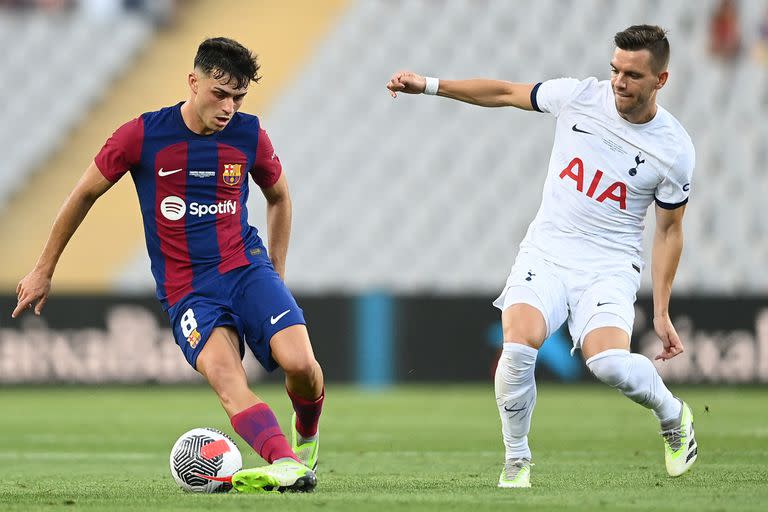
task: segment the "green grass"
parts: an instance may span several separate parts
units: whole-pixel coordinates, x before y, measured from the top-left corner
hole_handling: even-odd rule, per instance
[[[399,388],[384,392],[369,392],[349,387],[329,386],[323,421],[319,484],[315,493],[307,495],[191,495],[179,491],[168,470],[168,452],[179,433],[196,426],[212,426],[233,433],[213,394],[205,388],[0,388],[0,510],[216,511],[233,510],[421,511],[580,510],[676,511],[763,510],[768,500],[768,389],[700,388],[674,389],[693,406],[700,451],[699,460],[691,473],[674,480],[666,476],[658,427],[651,414],[606,387],[541,385],[530,440],[534,453],[533,488],[525,490],[499,489],[495,487],[503,455],[491,383],[485,386],[443,386]],[[288,421],[289,403],[280,387],[259,390],[281,419]],[[246,466],[261,465],[261,460],[237,437]]]

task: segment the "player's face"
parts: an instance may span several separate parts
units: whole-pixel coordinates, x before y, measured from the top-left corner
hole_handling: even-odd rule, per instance
[[[239,89],[235,89],[228,75],[217,80],[203,73],[195,72],[190,75],[190,86],[192,90],[192,103],[197,119],[201,125],[203,134],[215,133],[224,129],[234,115],[240,108],[247,91],[247,85]]]
[[[666,83],[667,71],[654,73],[651,64],[651,53],[647,50],[629,51],[616,48],[611,63],[611,82],[617,110],[624,117],[633,122],[642,121],[644,116],[649,113],[651,117],[655,112],[655,93]]]

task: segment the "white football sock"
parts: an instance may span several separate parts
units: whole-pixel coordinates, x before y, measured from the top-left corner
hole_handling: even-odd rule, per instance
[[[538,350],[522,344],[505,342],[495,375],[495,394],[501,420],[506,459],[531,458],[527,435],[530,429],[531,418],[536,399],[536,390],[534,372]]]
[[[651,409],[662,424],[668,423],[677,419],[681,411],[681,403],[667,388],[650,360],[639,354],[632,354],[628,351],[623,349],[609,349],[590,358],[585,362],[593,374],[601,381],[617,389],[633,401],[647,408]]]

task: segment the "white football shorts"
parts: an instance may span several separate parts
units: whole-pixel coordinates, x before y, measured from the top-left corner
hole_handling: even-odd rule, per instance
[[[584,337],[593,330],[602,327],[616,327],[622,329],[631,337],[635,314],[634,305],[641,278],[639,265],[630,265],[626,271],[616,271],[605,273],[566,268],[545,260],[540,256],[522,251],[517,257],[502,292],[493,304],[502,311],[514,304],[523,303],[533,306],[540,311],[545,319],[548,337],[558,329],[567,320],[574,346],[574,350],[581,347]]]

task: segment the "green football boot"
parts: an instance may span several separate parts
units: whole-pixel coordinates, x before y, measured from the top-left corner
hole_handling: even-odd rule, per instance
[[[314,471],[316,471],[318,464],[319,442],[319,431],[311,438],[303,438],[298,432],[296,428],[297,417],[295,411],[291,418],[291,448],[301,462]]]
[[[311,492],[317,484],[316,476],[312,470],[292,459],[285,459],[276,460],[273,464],[266,466],[241,470],[232,475],[231,480],[233,490],[243,493],[284,492]]]
[[[507,460],[499,478],[498,487],[505,488],[527,488],[531,487],[530,480],[530,473],[532,464],[530,458],[520,458],[516,459],[511,459]]]
[[[675,477],[682,475],[689,470],[697,458],[697,443],[694,436],[693,418],[691,409],[686,403],[681,400],[682,407],[678,425],[670,429],[660,432],[664,440],[665,456],[665,462],[667,471],[670,476]]]

